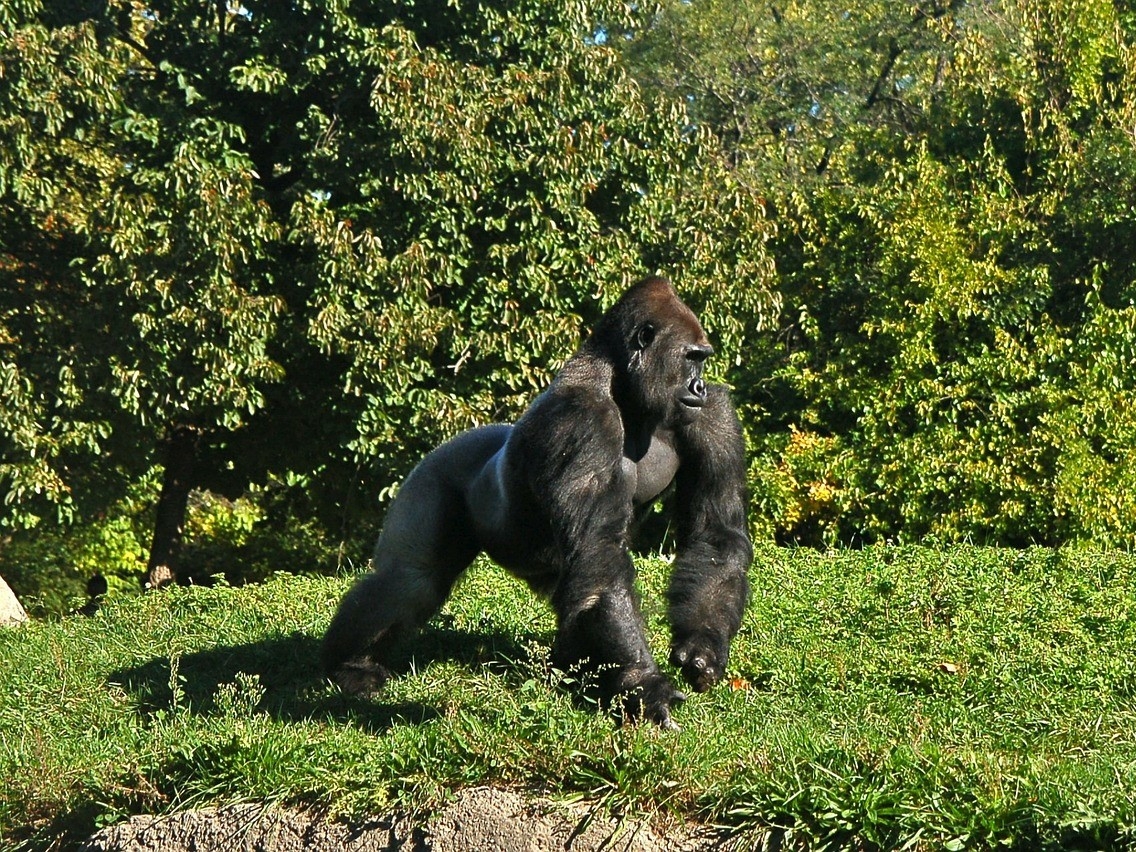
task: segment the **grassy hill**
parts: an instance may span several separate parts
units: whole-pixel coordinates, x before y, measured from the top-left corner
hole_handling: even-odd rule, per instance
[[[558,797],[580,797],[615,815],[665,815],[778,834],[791,847],[982,849],[998,847],[1121,849],[1136,846],[1136,556],[1082,551],[886,548],[828,554],[760,548],[752,572],[754,597],[735,647],[730,683],[689,699],[676,716],[682,732],[623,727],[572,700],[546,662],[554,622],[547,607],[497,569],[479,563],[404,660],[405,673],[374,701],[343,697],[319,677],[318,640],[349,580],[281,576],[257,587],[184,589],[109,602],[97,615],[0,630],[0,848],[46,849],[133,814],[239,801],[267,801],[319,808],[334,816],[437,807],[449,790],[486,782]],[[666,634],[660,593],[667,565],[641,559],[644,596],[658,654],[665,658]]]

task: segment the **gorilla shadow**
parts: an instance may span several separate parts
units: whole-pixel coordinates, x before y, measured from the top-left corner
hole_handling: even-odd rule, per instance
[[[224,712],[217,700],[219,686],[235,682],[239,674],[255,675],[264,691],[254,710],[286,723],[329,719],[356,726],[377,735],[400,723],[423,724],[441,716],[439,709],[418,702],[388,703],[331,689],[319,666],[319,639],[299,632],[251,643],[221,646],[182,654],[173,663],[169,657],[157,657],[144,664],[115,671],[107,678],[108,684],[121,688],[136,701],[138,715],[145,717],[176,707],[204,717]],[[421,632],[413,648],[401,649],[391,661],[400,672],[425,669],[438,662],[451,662],[471,668],[486,667],[505,678],[512,687],[526,681],[529,670],[527,643],[544,638],[537,635],[518,637],[496,629],[468,630],[454,628],[452,618],[444,615]]]

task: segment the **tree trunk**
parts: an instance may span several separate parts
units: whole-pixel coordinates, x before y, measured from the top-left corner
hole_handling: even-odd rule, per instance
[[[158,502],[152,541],[144,586],[148,589],[160,588],[177,581],[177,561],[183,537],[189,494],[194,484],[193,477],[200,433],[194,427],[178,425],[172,428],[165,440],[165,458],[162,490]]]

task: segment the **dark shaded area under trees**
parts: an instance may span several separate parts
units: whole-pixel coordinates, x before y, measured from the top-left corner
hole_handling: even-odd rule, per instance
[[[735,389],[751,444],[752,525],[759,536],[816,545],[931,538],[1008,544],[1084,542],[1129,547],[1136,541],[1136,389],[1134,67],[1136,16],[1108,0],[916,3],[881,0],[849,8],[818,0],[784,3],[668,2],[647,14],[620,4],[387,2],[347,8],[322,4],[76,3],[18,0],[0,10],[0,517],[0,571],[20,593],[71,582],[84,573],[178,572],[178,538],[185,537],[183,577],[322,569],[365,558],[388,493],[428,447],[471,425],[515,417],[579,342],[579,335],[630,281],[655,270],[672,276],[722,354],[714,367]]]

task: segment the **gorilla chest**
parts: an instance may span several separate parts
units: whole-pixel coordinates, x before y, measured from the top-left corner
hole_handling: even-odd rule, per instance
[[[640,506],[649,503],[657,498],[672,482],[679,466],[679,457],[670,443],[657,436],[652,436],[647,443],[645,450],[631,446],[625,446],[622,468],[626,486],[631,494],[633,505]]]

